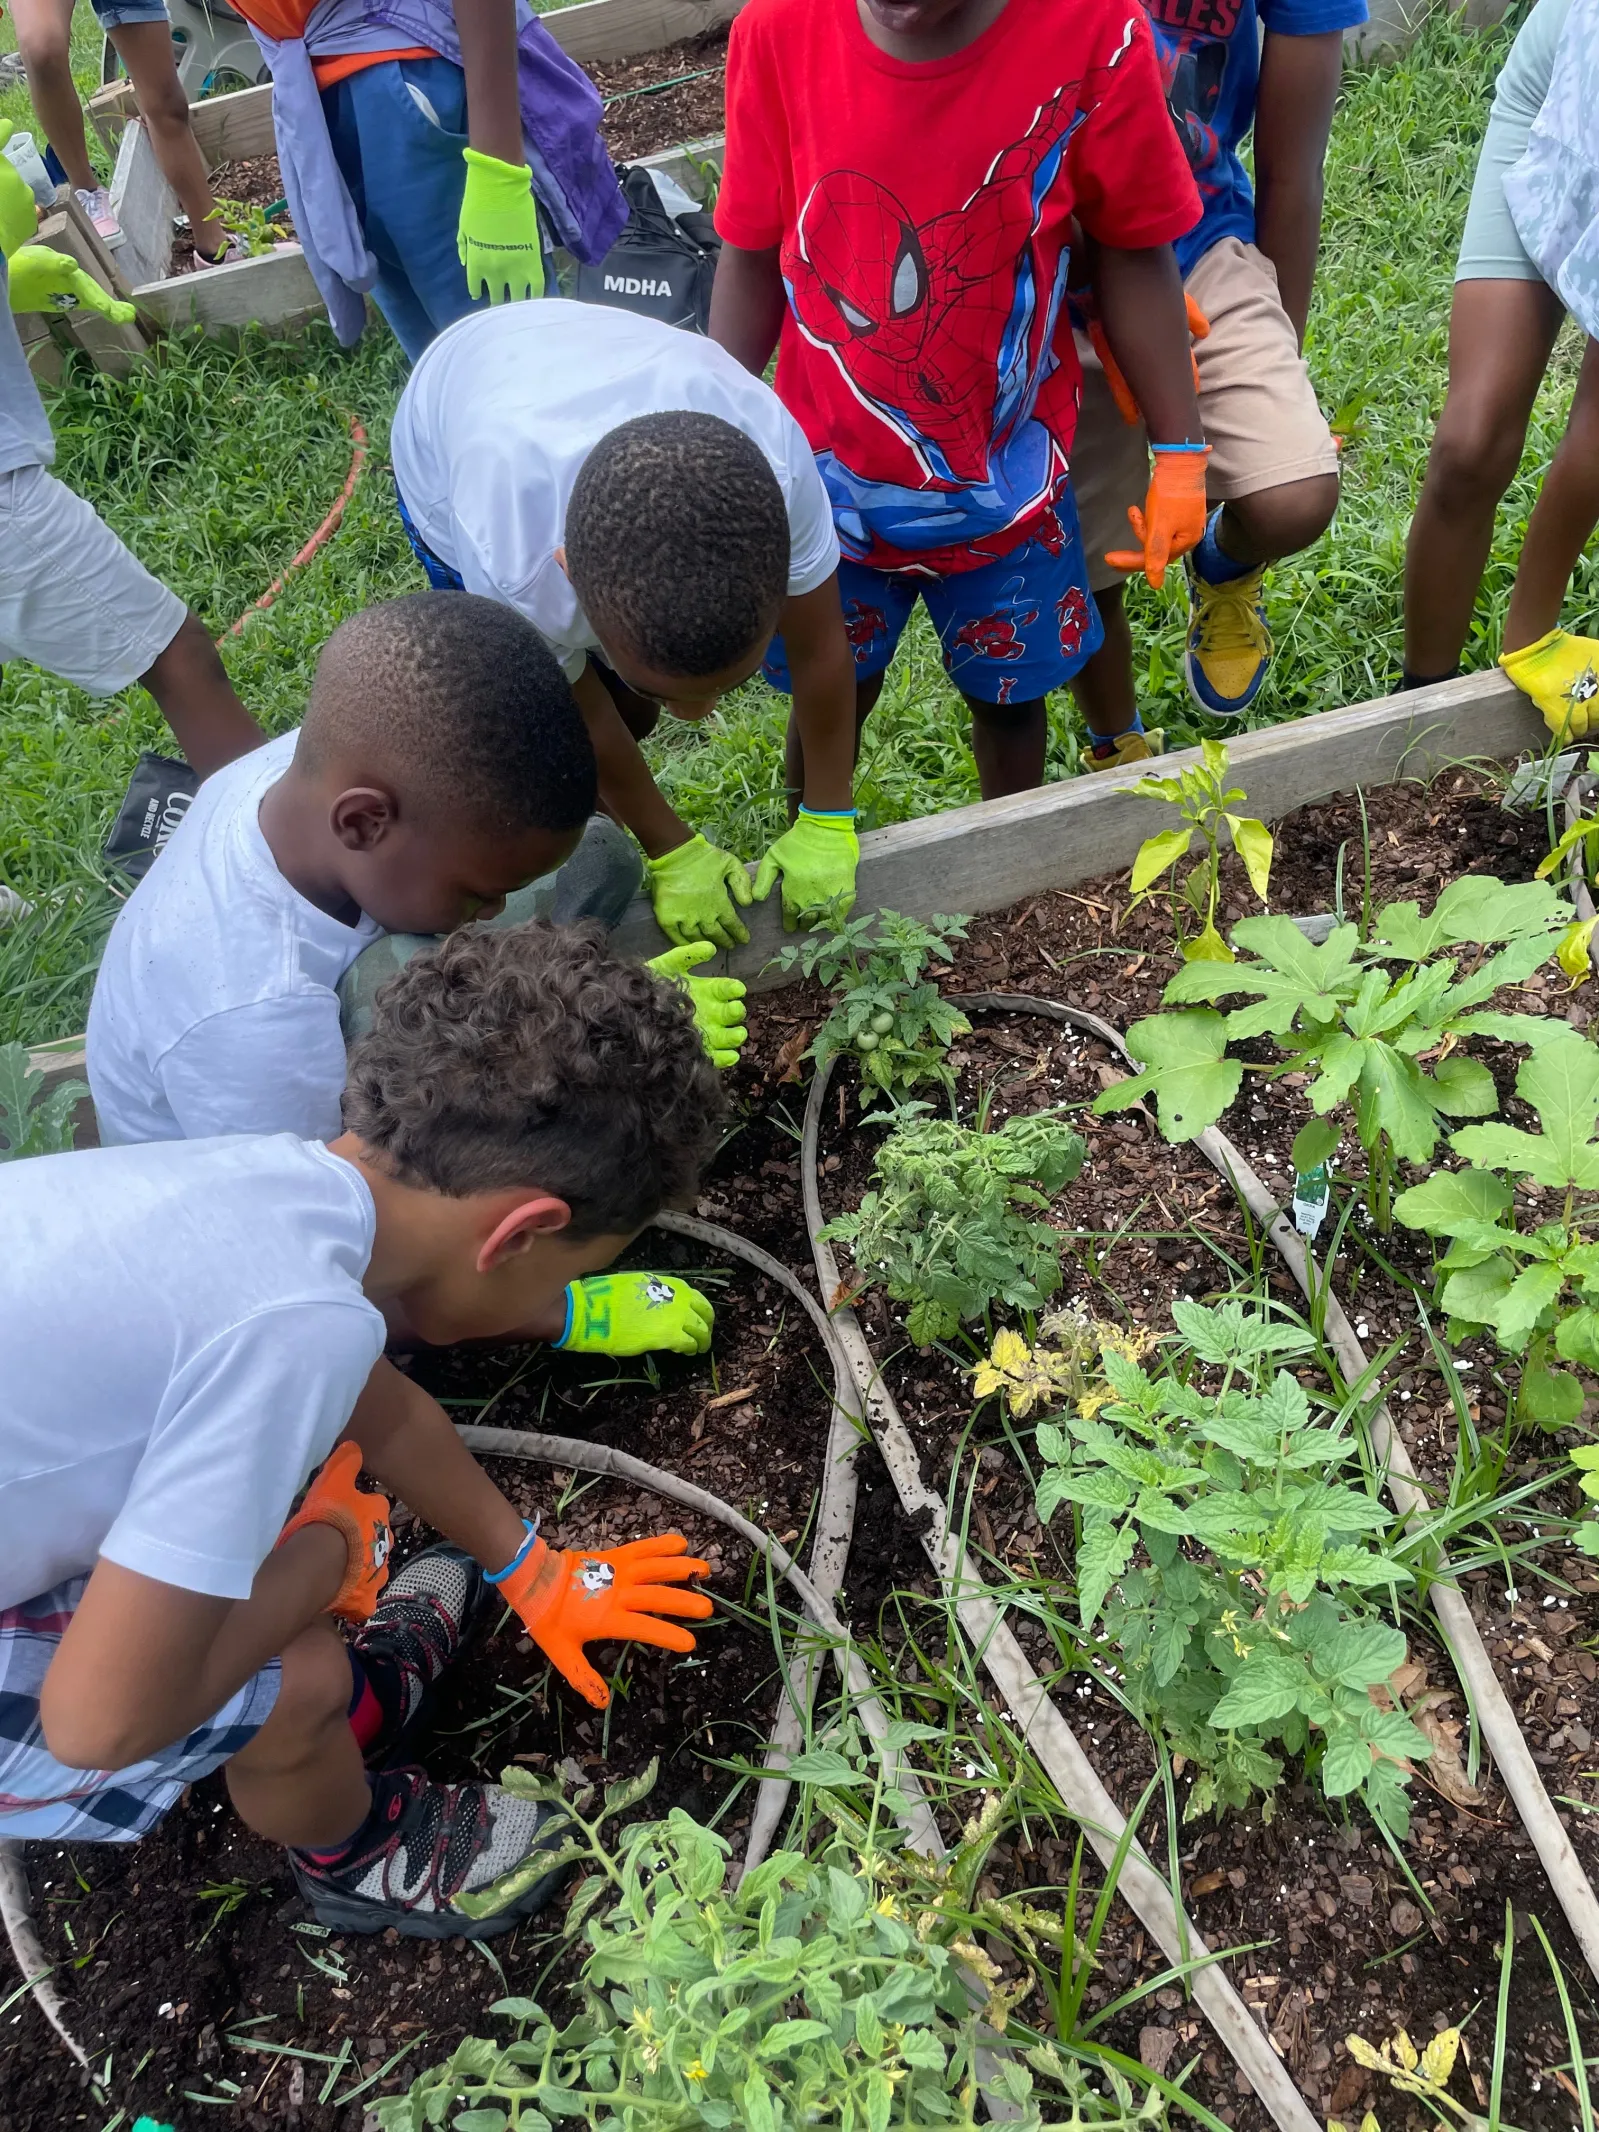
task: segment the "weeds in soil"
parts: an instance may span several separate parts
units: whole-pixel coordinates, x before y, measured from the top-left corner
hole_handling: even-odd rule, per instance
[[[1201,763],[1174,776],[1148,776],[1135,783],[1135,793],[1173,807],[1182,818],[1182,826],[1154,834],[1143,843],[1135,857],[1131,877],[1135,905],[1148,898],[1163,875],[1169,877],[1168,890],[1180,953],[1185,960],[1232,962],[1233,954],[1216,926],[1222,836],[1229,833],[1260,903],[1267,903],[1274,839],[1261,821],[1230,811],[1245,801],[1243,789],[1229,786],[1230,765],[1226,747],[1208,738],[1201,742]],[[1178,885],[1177,868],[1192,855],[1196,841],[1203,847],[1201,857]],[[1197,934],[1184,933],[1184,913],[1201,921]]]

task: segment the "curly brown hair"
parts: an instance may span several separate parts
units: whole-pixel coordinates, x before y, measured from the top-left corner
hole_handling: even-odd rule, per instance
[[[633,1232],[665,1207],[688,1201],[719,1139],[726,1104],[683,992],[611,954],[602,928],[535,921],[511,927],[464,927],[406,965],[376,994],[374,1026],[352,1053],[343,1100],[344,1123],[402,1182],[456,1198],[513,1186],[538,1186],[569,1203],[574,1239]]]

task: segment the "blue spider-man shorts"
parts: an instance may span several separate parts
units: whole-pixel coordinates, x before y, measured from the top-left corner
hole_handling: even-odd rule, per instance
[[[1075,510],[1063,499],[1049,540],[1032,539],[999,560],[971,571],[936,577],[878,570],[844,558],[837,573],[846,629],[854,654],[858,682],[885,671],[918,597],[924,599],[940,639],[946,671],[963,694],[980,702],[998,705],[1029,703],[1064,685],[1101,646],[1104,631],[1090,590]],[[773,688],[790,694],[790,679],[782,638],[775,637],[762,669]]]
[[[459,572],[444,562],[426,545],[414,523],[396,483],[395,499],[403,530],[414,555],[423,569],[433,590],[464,591],[463,580]]]

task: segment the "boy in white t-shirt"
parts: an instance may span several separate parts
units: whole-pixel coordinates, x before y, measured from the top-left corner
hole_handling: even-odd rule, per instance
[[[749,937],[737,911],[781,881],[785,925],[852,903],[858,851],[851,794],[856,733],[854,667],[837,590],[839,548],[826,492],[804,434],[773,393],[710,341],[624,311],[553,300],[485,311],[452,325],[420,356],[395,413],[390,444],[403,523],[432,584],[499,599],[531,619],[562,662],[595,744],[602,801],[644,846],[655,916],[669,939],[728,947]],[[740,861],[693,832],[659,792],[637,745],[662,708],[698,720],[756,671],[779,629],[788,655],[794,709],[789,781],[793,825],[767,849],[752,887]]]
[[[304,724],[210,778],[113,925],[92,997],[87,1043],[88,1073],[103,1144],[285,1131],[326,1141],[338,1134],[347,1060],[337,986],[379,935],[435,935],[495,914],[529,881],[552,875],[578,846],[595,803],[594,757],[572,695],[536,630],[511,610],[483,599],[427,593],[365,609],[334,633],[320,660]],[[711,1306],[688,1283],[641,1275],[624,1298],[609,1288],[602,1311],[579,1285],[548,1322],[527,1324],[522,1332],[588,1351],[630,1355],[654,1346],[701,1352],[710,1342]],[[682,976],[699,1013],[742,1012],[719,995],[742,987]],[[623,901],[639,874],[630,846],[624,857]]]
[[[630,1639],[684,1652],[711,1602],[681,1584],[704,1570],[672,1533],[592,1556],[552,1552],[475,1462],[437,1403],[381,1359],[390,1302],[435,1341],[498,1336],[554,1302],[572,1279],[603,1267],[662,1205],[690,1199],[719,1132],[723,1101],[682,993],[611,957],[594,929],[535,925],[458,932],[397,975],[351,1065],[346,1131],[329,1146],[284,1135],[104,1149],[0,1167],[0,1384],[0,1838],[130,1842],[154,1826],[188,1783],[221,1765],[240,1817],[291,1852],[294,1875],[318,1920],[344,1930],[480,1936],[503,1930],[549,1895],[558,1874],[479,1921],[451,1907],[558,1839],[559,1813],[482,1784],[443,1785],[398,1762],[427,1694],[481,1611],[507,1603],[563,1677],[598,1707],[609,1699],[583,1645]],[[445,1537],[386,1579],[388,1503],[354,1484],[361,1465]],[[347,1647],[330,1616],[361,1623]],[[293,1498],[325,1459],[296,1517]]]

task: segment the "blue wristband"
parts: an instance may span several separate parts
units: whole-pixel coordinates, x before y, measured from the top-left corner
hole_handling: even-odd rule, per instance
[[[498,1572],[487,1573],[491,1582],[499,1584],[521,1566],[537,1541],[539,1521],[536,1517],[532,1521],[523,1519],[525,1536],[521,1546],[508,1564]]]
[[[1211,450],[1209,442],[1151,443],[1150,450],[1155,453],[1205,453]]]
[[[825,810],[812,808],[802,803],[797,811],[800,815],[820,819],[842,819],[855,820],[858,811],[852,807],[847,809]]]
[[[558,1349],[564,1348],[572,1332],[575,1312],[575,1284],[568,1284],[565,1290],[565,1317],[561,1334],[553,1344]]]

